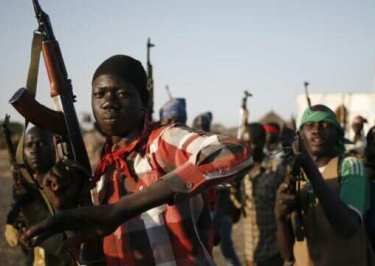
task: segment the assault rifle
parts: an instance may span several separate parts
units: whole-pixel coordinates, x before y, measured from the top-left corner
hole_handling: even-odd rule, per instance
[[[311,105],[311,100],[309,96],[308,85],[309,87],[309,82],[304,81],[306,82],[304,82],[305,94],[306,100],[309,108],[310,108],[312,104]]]
[[[2,124],[2,128],[7,149],[9,158],[9,161],[12,168],[12,173],[15,184],[15,185],[19,184],[21,177],[21,176],[18,170],[19,166],[16,160],[16,156],[14,148],[11,137],[12,136],[9,125],[10,117],[7,113]]]
[[[153,109],[154,101],[153,103],[154,92],[154,88],[153,71],[153,67],[151,63],[150,56],[150,52],[151,48],[155,46],[152,42],[151,44],[151,40],[152,39],[148,38],[146,48],[147,46],[147,88],[149,93],[149,97],[148,106],[150,118],[152,118]]]
[[[303,241],[305,235],[303,226],[302,221],[302,210],[299,198],[301,179],[302,181],[302,173],[300,165],[297,159],[297,153],[299,152],[294,149],[292,143],[297,135],[297,142],[301,141],[300,140],[298,134],[299,133],[295,134],[291,129],[290,132],[284,132],[284,135],[282,139],[282,143],[284,164],[286,168],[285,173],[284,183],[288,184],[288,189],[290,193],[295,194],[297,198],[297,204],[296,208],[290,215],[290,219],[293,231],[294,236],[297,241]]]
[[[59,99],[64,115],[67,137],[72,159],[77,162],[91,174],[91,167],[82,137],[78,120],[74,106],[75,98],[72,87],[71,81],[68,77],[63,58],[59,45],[54,35],[49,17],[41,8],[37,0],[33,0],[33,4],[38,24],[38,30],[42,35],[42,46],[43,56],[49,79],[52,98]]]
[[[248,98],[254,96],[246,90],[244,92],[244,96],[242,99],[241,106],[240,123],[237,134],[237,138],[241,140],[243,140],[246,130],[248,124],[249,116],[249,111],[247,107],[247,100]]]
[[[53,31],[49,17],[42,9],[38,0],[32,0],[34,9],[38,24],[37,32],[42,36],[42,51],[51,89],[50,93],[56,105],[56,110],[62,110],[62,112],[49,109],[40,104],[28,93],[27,89],[22,88],[11,98],[10,102],[26,119],[34,124],[50,130],[54,133],[61,135],[68,145],[67,154],[68,158],[78,163],[84,170],[87,174],[82,190],[81,205],[91,205],[89,190],[91,183],[89,179],[91,176],[91,168],[86,149],[83,140],[79,124],[74,105],[75,99],[71,82],[68,76],[60,48]],[[91,250],[91,248],[96,249],[98,243],[90,243],[90,249],[86,246],[81,249],[81,259],[89,264],[98,262],[98,250]]]

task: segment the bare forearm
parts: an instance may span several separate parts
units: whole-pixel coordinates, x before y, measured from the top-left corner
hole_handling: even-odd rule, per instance
[[[310,157],[304,159],[302,165],[304,170],[310,181],[313,188],[314,192],[318,198],[327,217],[330,222],[338,232],[344,236],[350,236],[358,229],[359,225],[359,220],[357,215],[354,211],[350,209],[340,200],[339,195],[332,190],[326,183],[320,173],[315,164]]]
[[[293,251],[294,239],[291,228],[290,224],[286,221],[277,220],[277,226],[276,237],[279,249],[281,255],[285,261],[293,261],[294,259]]]
[[[161,180],[139,192],[124,197],[117,203],[113,205],[117,224],[120,224],[132,217],[136,216],[148,210],[160,205],[170,202],[173,198],[173,193],[168,186],[166,180]]]

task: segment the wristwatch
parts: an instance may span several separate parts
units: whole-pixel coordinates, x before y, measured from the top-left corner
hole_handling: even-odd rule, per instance
[[[293,266],[294,265],[294,261],[284,261],[283,266]]]

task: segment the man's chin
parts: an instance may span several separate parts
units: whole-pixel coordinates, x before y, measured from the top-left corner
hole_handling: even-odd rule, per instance
[[[119,128],[118,126],[114,125],[106,125],[106,126],[101,128],[102,132],[108,137],[115,136],[124,136],[128,134],[128,130],[127,130],[123,128]]]

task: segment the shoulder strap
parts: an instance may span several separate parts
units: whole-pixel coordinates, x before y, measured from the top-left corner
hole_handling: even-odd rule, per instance
[[[39,66],[41,50],[42,50],[42,37],[40,33],[34,32],[32,41],[31,58],[28,73],[26,84],[26,88],[31,95],[35,97],[36,93],[38,77]],[[23,154],[24,142],[24,137],[27,127],[29,121],[25,120],[24,131],[21,137],[17,147],[16,155],[16,159],[17,163],[23,164],[24,162]]]
[[[31,52],[31,56],[27,79],[26,84],[26,88],[31,95],[35,97],[37,89],[38,75],[40,58],[42,47],[42,35],[38,32],[34,32],[32,42]],[[24,139],[28,124],[28,120],[25,120],[24,129],[23,133],[18,144],[16,154],[16,160],[18,164],[24,165],[24,158],[23,154],[24,146]],[[30,183],[35,184],[35,182],[32,177],[30,173],[22,166],[21,172],[22,176]],[[53,208],[49,202],[46,195],[45,195],[44,191],[37,186],[40,193],[44,200],[44,201],[47,206],[50,213],[53,214],[54,212]]]

